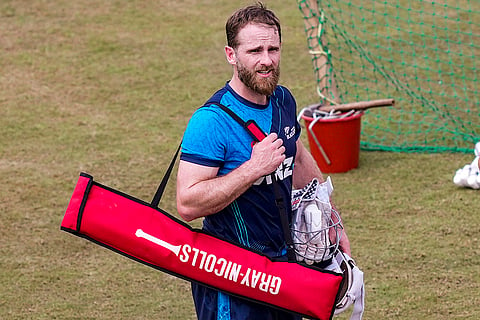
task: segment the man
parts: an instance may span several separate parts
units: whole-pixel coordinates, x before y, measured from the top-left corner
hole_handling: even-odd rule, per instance
[[[286,256],[286,244],[272,183],[276,182],[285,202],[290,203],[292,187],[301,188],[316,177],[323,182],[322,175],[315,162],[300,140],[300,126],[296,119],[296,103],[291,93],[284,87],[278,85],[281,50],[281,30],[279,21],[275,14],[260,3],[238,10],[226,22],[227,45],[225,51],[227,62],[233,66],[233,75],[230,81],[194,113],[185,131],[177,180],[177,211],[187,222],[204,216],[203,229],[212,234],[257,250],[270,257],[281,258]],[[224,294],[212,289],[193,283],[192,290],[198,319],[302,319],[298,316]],[[213,102],[225,105],[245,121],[253,119],[268,136],[260,142],[254,144],[245,129]],[[350,247],[347,236],[343,234],[340,245],[342,250],[350,255]],[[288,205],[287,214],[291,219],[292,211]]]

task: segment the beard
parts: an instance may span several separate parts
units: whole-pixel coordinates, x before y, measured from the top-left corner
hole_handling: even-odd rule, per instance
[[[272,95],[278,83],[280,74],[280,67],[264,67],[253,70],[246,68],[241,62],[237,61],[237,70],[239,79],[249,88],[255,92],[264,95],[268,96]],[[261,77],[256,73],[259,71],[271,71],[272,73],[270,77],[266,78]]]

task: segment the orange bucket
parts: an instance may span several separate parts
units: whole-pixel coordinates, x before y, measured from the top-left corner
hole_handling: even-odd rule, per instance
[[[323,173],[338,173],[345,172],[358,167],[360,146],[361,123],[362,111],[342,118],[314,118],[303,115],[301,117],[305,122],[307,129],[308,139],[311,153]]]

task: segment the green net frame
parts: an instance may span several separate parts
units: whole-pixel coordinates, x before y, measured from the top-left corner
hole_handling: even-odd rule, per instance
[[[366,1],[356,0],[296,0],[303,17],[309,52],[312,58],[320,104],[334,104],[390,98],[395,100],[395,107],[368,109],[362,119],[362,131],[361,146],[362,150],[376,150],[402,152],[472,152],[475,143],[480,140],[480,117],[477,58],[480,52],[480,0],[444,0],[438,1],[404,0]]]

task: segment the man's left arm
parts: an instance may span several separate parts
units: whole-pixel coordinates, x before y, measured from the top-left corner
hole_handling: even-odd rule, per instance
[[[323,176],[321,172],[311,154],[305,147],[300,138],[299,138],[296,143],[297,148],[293,173],[293,187],[296,189],[300,189],[307,185],[313,178],[317,178],[320,182],[324,182]]]
[[[307,150],[301,140],[302,139],[298,139],[296,143],[297,149],[294,168],[293,173],[293,187],[297,189],[301,189],[310,182],[313,178],[317,178],[320,182],[324,182],[323,176],[318,166],[310,152]],[[340,241],[340,250],[345,253],[351,256],[351,252],[350,243],[344,227],[342,230],[342,233]],[[333,201],[332,202],[332,206],[335,208]]]

